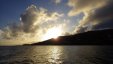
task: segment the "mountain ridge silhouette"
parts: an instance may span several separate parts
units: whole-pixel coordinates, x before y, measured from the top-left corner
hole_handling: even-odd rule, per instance
[[[90,31],[82,33],[71,35],[65,36],[61,36],[56,39],[53,38],[42,42],[38,42],[31,44],[24,44],[27,45],[113,45],[113,29],[107,29],[103,30],[100,30]]]

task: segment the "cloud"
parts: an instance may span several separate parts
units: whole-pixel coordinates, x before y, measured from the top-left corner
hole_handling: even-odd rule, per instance
[[[2,36],[3,32],[4,31],[0,30],[0,36]],[[3,38],[1,37],[0,37],[1,40]]]
[[[5,40],[6,41],[15,42],[17,43],[15,44],[20,44],[18,43],[16,42],[21,42],[20,41],[24,43],[27,42],[27,43],[30,42],[35,42],[39,41],[37,42],[41,41],[41,39],[43,35],[46,31],[46,30],[50,29],[48,27],[52,25],[55,26],[57,25],[53,22],[59,22],[56,20],[59,20],[63,15],[63,14],[55,12],[48,13],[48,10],[40,7],[37,8],[35,5],[32,5],[28,7],[25,12],[21,14],[20,19],[21,20],[17,23],[14,23],[10,25],[7,26],[1,30],[0,31],[0,38],[1,36],[3,40],[1,41]],[[61,25],[63,24],[62,22]],[[21,44],[23,43],[19,43]]]
[[[46,9],[42,8],[37,9],[36,6],[32,5],[29,7],[28,7],[25,13],[21,15],[21,21],[23,25],[25,33],[26,32],[32,32],[30,31],[34,32],[36,32],[34,31],[38,29],[38,25],[40,25],[44,23],[49,21],[53,21],[57,20],[60,16],[63,16],[55,12],[50,14],[48,14]]]
[[[54,3],[58,4],[62,1],[60,0],[52,0],[54,1]]]
[[[68,14],[69,16],[73,16],[81,12],[84,12],[92,10],[92,9],[100,7],[104,5],[108,0],[92,0],[94,1],[90,0],[84,0],[86,1],[80,0],[69,0],[68,2],[68,6],[72,7],[72,11],[71,9],[70,12]]]
[[[102,22],[97,24],[92,27],[93,30],[100,29],[113,29],[113,19],[108,19],[110,20],[105,20]]]
[[[113,24],[112,20],[113,21],[112,17],[113,19],[113,11],[112,13],[113,9],[113,1],[111,0],[92,0],[94,1],[90,0],[84,0],[86,1],[80,0],[69,0],[68,5],[72,7],[72,8],[68,14],[70,16],[77,16],[75,15],[82,13],[80,12],[84,13],[84,16],[82,20],[80,22],[79,20],[79,25],[75,27],[75,32],[78,32],[76,33],[81,32],[85,32],[86,31],[99,29],[112,28],[113,26],[110,24]]]

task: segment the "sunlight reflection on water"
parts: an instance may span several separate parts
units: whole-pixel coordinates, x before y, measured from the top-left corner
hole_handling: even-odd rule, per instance
[[[62,54],[62,50],[63,52],[62,47],[56,46],[55,45],[52,49],[51,46],[48,50],[50,51],[50,55],[48,55],[48,61],[51,63],[55,63],[59,64],[63,62],[60,60],[60,58]]]
[[[45,46],[43,49],[42,47],[38,46],[38,47],[34,47],[31,49],[30,56],[35,55],[33,56],[34,60],[36,60],[36,61],[38,60],[38,61],[41,61],[37,63],[45,63],[45,62],[49,64],[49,63],[52,63],[53,64],[54,63],[54,64],[61,64],[63,62],[62,60],[61,57],[63,53],[63,47],[60,46]],[[38,59],[36,60],[36,59]]]
[[[96,64],[104,64],[104,61],[107,62],[108,62],[109,60],[110,64],[113,64],[112,60],[113,58],[113,51],[112,53],[113,47],[111,46],[112,47],[108,46],[22,46],[18,47],[0,47],[0,64],[95,64],[96,61]],[[109,63],[105,63],[107,64]]]

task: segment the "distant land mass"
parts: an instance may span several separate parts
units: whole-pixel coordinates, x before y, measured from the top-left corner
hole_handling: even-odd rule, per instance
[[[53,38],[42,42],[39,42],[31,44],[24,44],[27,45],[113,45],[113,29],[103,29],[105,30],[100,30],[90,31],[86,32],[73,35],[65,36],[61,36],[56,39]]]

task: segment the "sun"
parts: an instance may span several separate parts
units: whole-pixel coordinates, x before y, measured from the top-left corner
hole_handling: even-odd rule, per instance
[[[55,27],[48,29],[45,35],[44,34],[43,40],[47,40],[52,38],[56,39],[58,37],[62,35],[62,31],[61,27]]]

